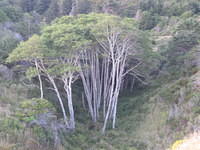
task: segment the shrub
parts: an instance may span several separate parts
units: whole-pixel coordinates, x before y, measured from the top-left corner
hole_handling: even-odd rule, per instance
[[[195,32],[187,31],[181,31],[176,35],[174,36],[173,40],[170,45],[171,45],[171,50],[173,50],[174,54],[179,53],[181,54],[188,51],[192,48],[194,47],[194,45],[198,44],[198,38],[199,34],[198,36]]]
[[[0,34],[4,34],[2,35],[4,36],[0,37],[0,63],[5,61],[5,60],[8,55],[12,50],[13,49],[15,48],[18,43],[18,40],[13,37],[13,35],[8,32],[9,33],[0,33]]]
[[[187,30],[187,28],[191,28],[191,25],[187,26],[185,23],[185,25],[181,25],[177,30],[177,32],[174,36],[172,40],[169,42],[167,50],[164,55],[166,55],[168,59],[169,63],[169,65],[175,65],[180,67],[180,65],[183,66],[185,60],[191,59],[190,58],[189,53],[199,42],[200,37],[199,36],[198,30],[195,30],[195,27],[193,28],[194,30]]]
[[[189,4],[189,9],[192,10],[193,13],[195,14],[199,14],[200,12],[200,5],[199,1],[191,1]]]
[[[158,15],[156,14],[154,14],[150,12],[144,11],[146,12],[144,12],[139,24],[139,28],[143,30],[149,30],[155,27],[158,23],[160,19]]]
[[[25,100],[20,103],[19,110],[17,110],[16,115],[20,120],[27,122],[29,122],[35,119],[36,116],[40,114],[49,112],[53,111],[54,112],[55,110],[52,104],[47,100],[43,99],[33,98],[34,99],[26,100]]]
[[[196,33],[200,33],[200,24],[198,20],[198,18],[190,17],[189,18],[187,17],[191,14],[189,12],[182,15],[182,16],[186,15],[187,16],[186,19],[183,20],[179,25],[176,30],[177,32],[182,31],[186,31],[184,30],[190,31],[194,31]]]
[[[0,11],[0,23],[6,21],[8,18],[5,12],[1,10]]]
[[[2,8],[4,12],[6,15],[10,20],[15,22],[20,20],[21,17],[22,19],[22,12],[18,9],[14,7],[10,6]]]

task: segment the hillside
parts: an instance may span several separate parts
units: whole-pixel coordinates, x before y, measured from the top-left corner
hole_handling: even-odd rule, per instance
[[[200,0],[127,0],[123,1],[117,0],[74,0],[18,0],[14,1],[8,0],[0,0],[0,137],[0,150],[114,150],[199,150],[200,112]]]

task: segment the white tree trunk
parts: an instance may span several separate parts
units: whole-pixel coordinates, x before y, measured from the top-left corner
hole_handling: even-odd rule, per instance
[[[102,88],[103,82],[101,74],[98,50],[90,51],[85,50],[82,54],[81,61],[79,64],[79,65],[81,69],[80,74],[82,81],[84,89],[84,91],[88,104],[90,114],[92,118],[93,122],[97,122],[100,116],[100,112],[102,95]]]
[[[64,84],[64,88],[67,94],[68,107],[70,116],[69,123],[71,129],[75,129],[75,122],[74,111],[72,99],[72,82],[73,74],[68,75],[70,76],[65,76],[63,80]]]
[[[39,81],[40,87],[40,94],[41,94],[40,98],[43,99],[44,97],[43,86],[41,77],[38,64],[37,60],[35,60],[35,64],[36,68]]]
[[[123,77],[126,62],[129,49],[129,40],[125,39],[123,40],[119,39],[120,32],[112,32],[111,30],[112,33],[109,32],[107,35],[108,45],[109,48],[107,49],[106,50],[104,46],[105,53],[109,52],[108,56],[110,56],[110,61],[112,66],[111,69],[109,77],[110,77],[111,83],[109,86],[108,100],[104,100],[104,101],[108,101],[109,103],[107,107],[105,119],[104,120],[104,124],[102,130],[103,134],[105,132],[108,121],[112,119],[112,127],[115,128],[116,120],[117,107],[119,94],[124,76]],[[106,45],[104,44],[99,44],[102,45]]]
[[[70,127],[68,122],[68,118],[66,114],[66,112],[63,101],[61,97],[60,93],[56,84],[53,77],[49,74],[44,64],[43,63],[42,61],[41,63],[41,67],[40,67],[42,70],[46,75],[50,82],[53,86],[55,92],[59,101],[59,103],[61,107],[62,112],[64,121],[68,129]]]
[[[54,80],[49,74],[48,77],[53,86],[59,101],[63,115],[65,124],[66,124],[68,128],[69,126],[68,119],[66,113],[65,107],[64,106],[63,101],[61,97],[60,93]]]

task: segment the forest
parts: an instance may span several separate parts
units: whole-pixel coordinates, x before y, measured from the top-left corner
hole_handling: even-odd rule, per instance
[[[200,41],[200,0],[73,0],[0,0],[0,137],[0,150],[199,150],[200,146]]]

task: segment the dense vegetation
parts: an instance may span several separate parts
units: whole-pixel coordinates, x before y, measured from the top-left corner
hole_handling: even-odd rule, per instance
[[[0,0],[0,136],[0,149],[7,150],[56,150],[68,149],[77,150],[119,150],[165,150],[169,149],[175,150],[184,142],[183,138],[191,133],[199,131],[200,103],[200,43],[200,0],[83,0]]]

